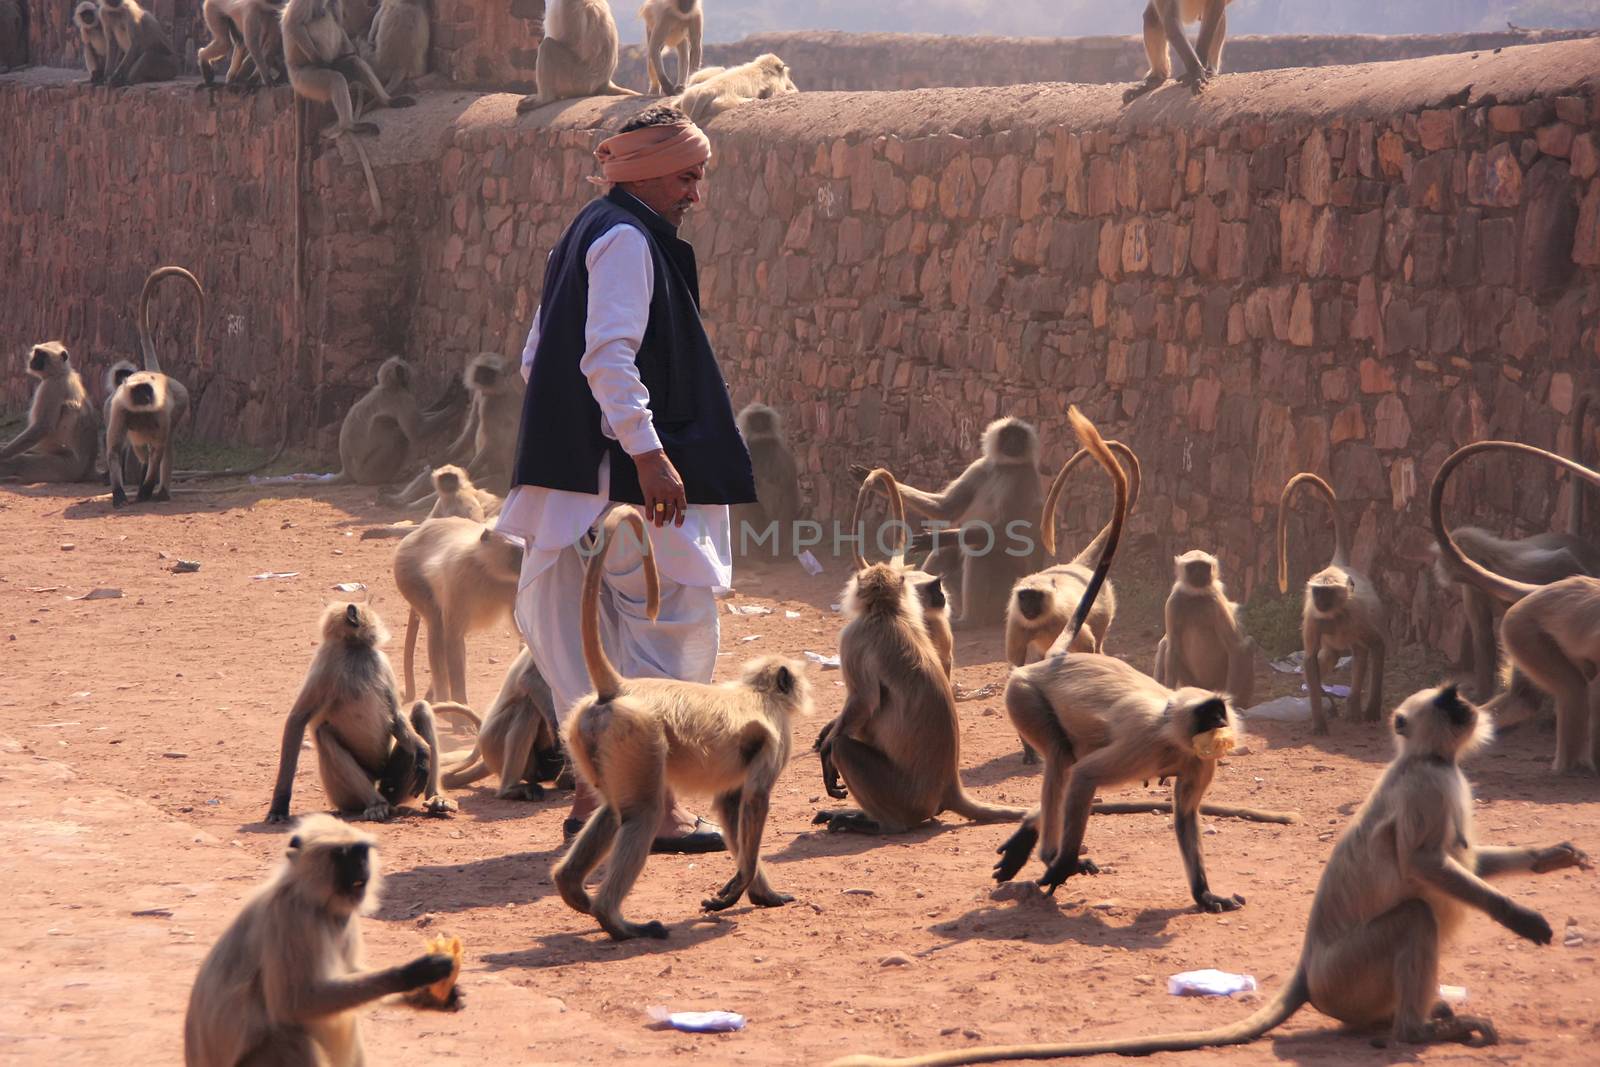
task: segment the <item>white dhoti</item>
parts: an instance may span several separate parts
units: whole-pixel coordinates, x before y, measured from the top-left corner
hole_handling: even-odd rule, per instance
[[[660,609],[656,621],[648,619],[642,558],[638,543],[627,529],[621,530],[606,556],[599,603],[600,641],[623,677],[658,677],[705,683],[713,678],[721,627],[714,587],[707,585],[685,585],[664,572],[660,574]],[[593,691],[583,658],[579,620],[582,585],[588,557],[570,545],[553,554],[530,545],[526,552],[515,606],[515,621],[553,695],[558,720],[564,723],[574,704]],[[651,528],[652,542],[661,532]]]

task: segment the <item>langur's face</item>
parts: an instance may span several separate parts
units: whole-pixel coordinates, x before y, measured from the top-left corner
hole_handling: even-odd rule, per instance
[[[1212,568],[1209,562],[1201,560],[1183,563],[1185,583],[1193,587],[1202,588],[1210,585],[1212,580]]]
[[[688,210],[700,201],[700,185],[705,176],[705,164],[698,165],[668,176],[641,181],[624,183],[625,189],[674,226],[680,225]]]

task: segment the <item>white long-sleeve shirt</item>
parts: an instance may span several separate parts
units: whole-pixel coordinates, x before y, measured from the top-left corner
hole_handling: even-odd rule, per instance
[[[661,448],[648,406],[649,395],[634,362],[648,322],[655,273],[645,236],[631,225],[618,224],[600,236],[585,254],[589,277],[584,353],[579,365],[600,408],[602,434],[619,442],[630,456]],[[527,549],[520,581],[526,584],[550,566],[562,550],[575,544],[608,506],[610,454],[599,462],[597,494],[590,494],[530,486],[514,486],[508,494],[496,528],[524,539]],[[661,576],[684,586],[729,588],[732,581],[730,518],[727,505],[689,505],[683,526],[647,527]],[[523,380],[529,380],[540,331],[540,315],[537,311],[522,354]]]

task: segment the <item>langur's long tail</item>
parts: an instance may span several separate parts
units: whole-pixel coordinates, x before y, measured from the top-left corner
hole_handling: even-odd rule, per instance
[[[1335,549],[1333,562],[1342,565],[1347,564],[1349,559],[1349,545],[1348,534],[1335,492],[1326,481],[1314,473],[1304,472],[1292,476],[1286,484],[1280,496],[1277,527],[1279,586],[1280,593],[1288,593],[1287,537],[1287,512],[1290,499],[1295,489],[1302,484],[1310,485],[1323,496],[1328,506],[1335,530]]]
[[[861,518],[866,500],[875,487],[882,485],[901,536],[898,547],[891,561],[893,566],[902,567],[910,540],[910,531],[905,520],[905,508],[898,484],[891,472],[884,468],[875,468],[868,473],[859,488],[852,519],[851,531],[853,535],[865,536],[861,529]],[[865,569],[868,565],[859,541],[852,541],[853,563],[858,572]]]
[[[605,519],[598,548],[587,564],[582,592],[580,616],[582,646],[586,665],[599,702],[608,702],[620,695],[623,679],[605,653],[599,633],[599,594],[605,560],[621,526],[627,523],[639,540],[646,585],[646,607],[648,619],[655,620],[659,609],[659,579],[644,521],[639,512],[632,506],[622,505],[612,509]]]
[[[1091,610],[1105,581],[1118,544],[1128,509],[1128,477],[1093,424],[1074,405],[1069,408],[1068,418],[1083,448],[1087,449],[1112,477],[1115,490],[1114,514],[1104,536],[1104,546],[1098,557],[1094,570],[1069,625],[1052,645],[1051,651],[1064,650],[1071,647]]]
[[[414,656],[420,620],[418,613],[414,608],[409,611],[404,647],[403,668],[405,689],[404,696],[405,702],[413,701],[415,692],[414,675]]]
[[[1449,572],[1459,576],[1486,593],[1507,604],[1514,603],[1540,587],[1496,574],[1465,555],[1444,523],[1442,509],[1445,486],[1454,469],[1474,454],[1489,451],[1509,451],[1537,457],[1564,467],[1582,481],[1600,485],[1600,473],[1574,461],[1537,447],[1516,442],[1491,440],[1469,444],[1458,449],[1447,458],[1436,473],[1430,492],[1430,521],[1441,555],[1440,559]]]
[[[1028,814],[1031,809],[1009,806],[988,804],[967,793],[961,783],[957,781],[952,786],[943,804],[943,809],[977,822],[995,822],[1016,820]]]
[[[1298,968],[1289,984],[1270,1002],[1238,1023],[1216,1029],[1119,1040],[981,1047],[902,1058],[853,1055],[833,1061],[828,1067],[955,1067],[959,1065],[1030,1059],[1049,1059],[1111,1054],[1132,1056],[1248,1043],[1280,1025],[1310,1000],[1305,980]]]

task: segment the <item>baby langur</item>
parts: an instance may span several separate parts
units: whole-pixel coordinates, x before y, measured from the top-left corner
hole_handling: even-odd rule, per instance
[[[425,954],[403,965],[373,970],[365,968],[358,916],[376,910],[379,886],[378,863],[374,838],[331,817],[319,814],[303,817],[289,841],[284,864],[251,897],[203,961],[192,988],[184,1025],[185,1067],[232,1067],[239,1064],[361,1064],[365,1056],[357,1008],[387,995],[408,992],[447,977],[455,966],[451,955]]]
[[[345,134],[378,134],[378,126],[370,122],[356,123],[350,95],[350,78],[365,86],[380,106],[391,108],[411,107],[415,100],[406,96],[391,96],[366,61],[361,58],[344,27],[343,0],[287,0],[281,19],[284,56],[289,80],[298,95],[313,101],[331,103],[336,113],[337,123],[322,132],[325,139]]]
[[[1290,479],[1281,494],[1277,528],[1280,594],[1288,591],[1287,520],[1288,505],[1297,486],[1309,484],[1323,496],[1329,507],[1335,530],[1335,549],[1330,563],[1307,580],[1304,595],[1302,627],[1305,677],[1313,719],[1313,734],[1328,734],[1328,720],[1323,708],[1322,675],[1333,670],[1341,652],[1353,652],[1354,660],[1348,705],[1352,715],[1362,714],[1364,690],[1366,694],[1364,718],[1375,723],[1381,717],[1383,674],[1386,651],[1386,619],[1382,602],[1371,580],[1350,566],[1348,531],[1332,486],[1313,473],[1299,473]]]
[[[87,84],[98,85],[104,82],[107,72],[110,42],[96,0],[81,0],[74,9],[73,20],[81,40],[85,66],[90,76],[87,80]]]
[[[633,923],[622,917],[620,906],[646,863],[667,792],[710,794],[738,871],[703,907],[713,911],[732,907],[747,893],[754,906],[778,906],[794,899],[772,888],[760,863],[760,849],[772,788],[789,757],[791,719],[810,714],[810,686],[798,661],[766,656],[745,663],[739,680],[717,685],[661,679],[622,678],[608,659],[599,632],[599,592],[605,557],[624,522],[641,546],[649,617],[654,618],[659,606],[658,578],[642,518],[634,508],[620,505],[606,516],[599,548],[586,570],[580,619],[584,657],[596,693],[576,704],[565,726],[565,744],[579,774],[600,797],[600,804],[552,872],[561,897],[576,911],[593,915],[613,939],[668,936],[661,922]],[[591,900],[583,881],[603,859],[607,869],[598,894]]]
[[[764,53],[748,63],[729,68],[707,68],[689,79],[678,105],[682,111],[697,123],[702,123],[724,112],[748,103],[799,92],[792,79],[790,69],[776,54]]]
[[[107,32],[115,41],[121,54],[120,62],[106,80],[108,85],[118,86],[170,80],[176,77],[181,67],[181,60],[156,16],[143,8],[136,0],[100,0],[100,14]]]
[[[1459,464],[1480,451],[1511,451],[1542,458],[1560,465],[1590,484],[1600,484],[1600,473],[1545,450],[1514,442],[1486,441],[1463,446],[1444,461],[1435,477],[1430,496],[1431,522],[1444,561],[1452,574],[1472,584],[1485,594],[1509,604],[1501,624],[1501,638],[1515,669],[1554,699],[1556,706],[1556,751],[1551,770],[1557,773],[1595,773],[1600,766],[1600,701],[1593,675],[1600,658],[1600,579],[1579,574],[1540,586],[1501,576],[1464,555],[1442,519],[1443,495],[1449,476]],[[1492,716],[1504,705],[1519,700],[1513,686],[1486,707]]]
[[[797,464],[783,434],[781,417],[773,408],[752,402],[738,413],[736,423],[750,454],[756,485],[757,503],[734,506],[735,546],[742,552],[747,546],[745,540],[755,534],[758,546],[765,539],[761,533],[772,535],[772,555],[777,556],[793,549],[794,525],[800,514],[801,504]]]
[[[98,432],[94,411],[77,371],[71,367],[69,352],[60,342],[54,341],[34,345],[25,359],[24,370],[37,381],[29,407],[27,426],[17,436],[0,448],[0,477],[14,477],[26,482],[73,482],[89,480],[93,474]]]
[[[517,105],[518,114],[563,99],[607,95],[640,95],[613,82],[618,58],[618,31],[607,0],[548,0],[545,9],[544,36],[539,45],[536,60],[537,91],[522,98]]]
[[[857,552],[857,569],[842,594],[848,622],[840,637],[840,661],[846,689],[844,709],[820,731],[813,746],[820,758],[825,789],[835,800],[853,795],[860,808],[819,811],[812,822],[827,825],[830,832],[902,833],[948,810],[978,822],[1018,817],[1021,809],[986,804],[967,793],[960,778],[960,733],[949,672],[928,629],[918,587],[929,577],[905,567],[902,547],[888,563],[868,565]],[[902,528],[904,514],[894,480],[882,468],[870,472],[863,484],[853,525],[858,534],[861,499],[874,484],[885,483]]]
[[[137,319],[144,369],[126,376],[111,399],[106,420],[106,465],[111,484],[113,508],[127,505],[121,458],[125,444],[138,454],[144,466],[144,477],[138,492],[138,501],[169,501],[176,427],[189,409],[189,392],[180,381],[163,373],[149,327],[149,304],[159,281],[172,276],[187,282],[196,294],[197,306],[194,335],[196,369],[204,365],[205,292],[194,275],[180,266],[163,266],[152,271],[146,278],[139,301]]]
[[[1217,557],[1199,550],[1192,550],[1174,558],[1176,578],[1164,607],[1165,633],[1157,647],[1153,675],[1158,682],[1173,689],[1189,686],[1226,692],[1237,706],[1250,707],[1253,696],[1254,642],[1243,633],[1237,618],[1237,605],[1228,600],[1220,579]]]
[[[649,92],[656,95],[668,95],[682,92],[702,63],[703,12],[700,0],[646,0],[637,11],[645,26],[645,50],[649,73]],[[662,51],[669,48],[676,49],[678,60],[676,81],[668,81],[662,60]]]
[[[374,821],[387,821],[395,807],[422,796],[427,813],[440,814],[455,810],[455,804],[442,795],[439,779],[441,763],[433,716],[426,701],[415,702],[408,716],[400,711],[392,666],[379,646],[389,637],[380,619],[368,605],[332,603],[323,613],[320,626],[321,643],[285,724],[277,778],[266,822],[287,822],[294,776],[305,731],[312,730],[324,792],[338,811]]]
[[[536,800],[544,798],[543,782],[558,779],[566,763],[559,739],[552,694],[529,652],[525,647],[510,667],[497,698],[482,721],[466,706],[447,702],[433,705],[437,715],[462,715],[478,725],[478,736],[470,753],[451,753],[447,758],[453,765],[446,768],[442,779],[448,788],[461,788],[494,773],[499,780],[495,795],[501,799]]]
[[[1198,93],[1209,80],[1220,73],[1222,52],[1226,36],[1226,7],[1232,0],[1149,0],[1143,15],[1144,44],[1149,62],[1149,71],[1144,82],[1125,91],[1124,102],[1129,102],[1157,88],[1169,78],[1172,72],[1169,45],[1177,51],[1185,66],[1182,82]],[[1201,20],[1198,50],[1190,44],[1183,31],[1183,25]]]
[[[1042,502],[1038,465],[1038,437],[1033,425],[1016,418],[999,418],[984,430],[981,455],[939,493],[929,493],[901,484],[900,491],[909,510],[949,526],[963,528],[955,543],[939,547],[924,563],[923,570],[944,577],[952,596],[961,606],[955,626],[963,629],[998,625],[1004,620],[1005,602],[1013,582],[1036,569],[1043,559],[1037,543],[1035,526]],[[863,478],[868,468],[851,464],[850,474]]]
[[[411,700],[415,691],[413,662],[419,621],[427,625],[427,650],[431,677],[426,699],[446,699],[466,704],[466,635],[510,620],[522,563],[522,549],[517,542],[469,518],[450,517],[427,520],[397,546],[393,566],[396,585],[410,606],[404,652],[405,700]]]
[[[464,470],[454,465],[447,465],[435,469],[431,476],[436,496],[434,505],[428,517],[432,519],[456,517],[468,519],[476,523],[483,523],[485,519],[485,497],[494,499],[492,494],[476,489]]]
[[[1544,917],[1495,890],[1484,879],[1512,873],[1543,873],[1591,866],[1587,856],[1567,842],[1539,849],[1474,845],[1472,791],[1458,763],[1490,737],[1490,721],[1451,687],[1414,693],[1392,716],[1399,750],[1334,848],[1320,878],[1298,964],[1282,992],[1240,1023],[1211,1030],[1112,1040],[970,1048],[954,1052],[898,1059],[858,1056],[836,1061],[833,1067],[922,1067],[1105,1054],[1138,1055],[1249,1043],[1283,1023],[1306,1003],[1354,1028],[1388,1027],[1393,1043],[1496,1042],[1497,1033],[1488,1019],[1457,1014],[1437,996],[1442,950],[1469,910],[1476,909],[1518,936],[1540,945],[1550,943],[1553,931]]]

